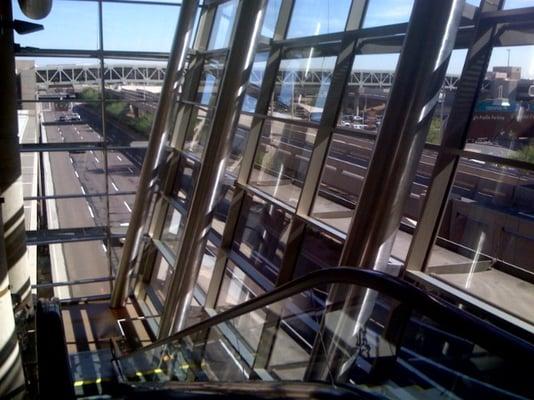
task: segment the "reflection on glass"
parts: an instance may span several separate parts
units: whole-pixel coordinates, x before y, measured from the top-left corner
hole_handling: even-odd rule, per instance
[[[418,306],[400,307],[399,301],[387,295],[367,290],[361,286],[338,284],[338,293],[348,293],[351,288],[354,300],[350,305],[345,302],[346,298],[333,299],[327,310],[312,308],[298,301],[308,295],[304,292],[185,336],[181,336],[163,345],[119,359],[120,368],[128,382],[204,381],[217,382],[267,381],[272,382],[283,381],[306,382],[310,372],[314,382],[324,382],[334,392],[337,386],[343,388],[340,397],[363,397],[402,399],[417,397],[477,398],[482,394],[484,398],[528,398],[531,391],[528,372],[516,357],[508,354],[507,349],[461,327],[461,322],[437,315],[424,314],[413,309]],[[243,273],[235,266],[230,266],[221,295],[231,294],[233,300],[242,301],[238,297],[250,289]],[[363,293],[371,293],[367,300],[363,306]],[[323,330],[317,335],[320,325]],[[351,393],[348,389],[358,390]]]
[[[216,103],[218,92],[223,76],[225,57],[214,57],[206,60],[204,64],[197,95],[196,101],[201,104],[212,107],[216,106]]]
[[[393,83],[393,76],[397,63],[399,54],[373,54],[371,55],[357,55],[355,58],[350,79],[344,93],[340,115],[339,114],[338,126],[349,129],[365,130],[374,133],[380,129],[388,100],[391,87]]]
[[[532,0],[506,0],[505,2],[504,9],[510,9],[519,8],[530,7],[534,6],[534,1]]]
[[[199,289],[205,294],[208,292],[209,285],[215,264],[217,251],[217,246],[210,241],[208,241],[206,247],[199,272],[196,284]]]
[[[334,133],[324,168],[318,193],[313,205],[311,216],[325,223],[342,232],[347,233],[357,204],[362,191],[364,181],[374,146],[373,140],[338,133]],[[425,150],[422,154],[405,208],[402,221],[404,225],[414,228],[416,224],[423,206],[429,180],[431,176],[436,156],[434,152]],[[411,234],[399,230],[393,251],[393,256],[401,259],[405,258],[411,239]]]
[[[307,170],[308,164],[316,134],[316,129],[303,127],[277,121],[265,120],[260,143],[257,152],[254,167],[249,182],[252,185],[278,199],[283,201],[292,206],[296,206]]]
[[[165,221],[161,237],[161,241],[166,244],[169,249],[176,255],[180,244],[183,233],[184,222],[185,216],[178,210],[171,205],[173,204],[169,204],[165,218]]]
[[[447,122],[450,115],[462,69],[467,55],[467,50],[453,50],[448,66],[445,80],[443,84],[439,95],[438,102],[434,110],[432,119],[427,138],[427,143],[440,144],[442,139],[444,130]]]
[[[485,80],[480,90],[468,134],[468,142],[464,148],[467,150],[534,163],[534,97],[534,45],[505,48],[494,48],[491,57]]]
[[[232,248],[238,258],[247,263],[247,273],[252,275],[258,284],[264,288],[272,287],[277,278],[285,246],[287,230],[289,222],[289,215],[279,208],[255,197],[246,196],[241,211]]]
[[[294,5],[288,32],[287,37],[291,38],[316,35],[344,31],[351,2],[351,0],[296,0]]]
[[[215,235],[214,241],[220,243],[221,238],[223,234],[229,211],[234,191],[233,187],[227,184],[223,184],[220,192],[218,200],[215,206],[212,223],[212,231]]]
[[[198,175],[200,164],[197,162],[185,157],[180,157],[178,164],[178,169],[176,174],[176,178],[173,190],[173,198],[183,205],[186,210],[188,208],[191,201],[194,187]]]
[[[265,13],[263,24],[261,32],[261,35],[269,38],[273,38],[279,13],[282,2],[282,0],[268,0]]]
[[[348,232],[353,213],[360,196],[367,169],[374,145],[372,140],[334,133],[330,146],[329,153],[324,168],[320,187],[312,209],[312,216],[330,225],[343,232]]]
[[[210,109],[195,107],[193,109],[191,122],[187,132],[183,150],[190,153],[201,159],[205,146],[207,142],[212,120],[213,111]]]
[[[165,301],[170,284],[172,275],[174,271],[172,267],[168,263],[161,254],[158,254],[155,261],[149,286],[149,290],[153,292],[156,296],[160,303],[163,305]]]
[[[413,5],[414,0],[370,0],[366,12],[363,26],[364,28],[401,23],[408,22]]]
[[[492,268],[495,259],[533,273],[534,243],[534,176],[532,172],[497,164],[462,158],[460,162],[448,204],[448,211],[444,216],[440,231],[440,239],[434,249],[427,271],[476,295],[530,322],[534,321],[534,313],[531,306],[533,299],[534,285]],[[441,265],[436,265],[436,260],[441,260]],[[456,266],[451,271],[451,265]]]
[[[314,271],[329,267],[333,267],[337,266],[340,258],[343,245],[341,241],[328,234],[324,233],[313,227],[307,225],[302,242],[302,246],[299,253],[294,274],[294,278],[300,277]]]
[[[278,72],[270,110],[273,116],[309,121],[317,123],[320,121],[331,80],[331,75],[336,57],[314,57],[314,47],[302,53],[307,54],[307,58],[282,59]]]
[[[260,92],[261,87],[263,80],[268,54],[269,53],[261,52],[256,54],[253,64],[251,74],[248,82],[242,107],[242,111],[249,112],[255,112],[256,106]]]
[[[260,295],[266,292],[259,286],[240,268],[232,261],[228,260],[217,304],[217,308],[221,310],[235,306]]]
[[[229,176],[230,179],[237,177],[240,169],[242,157],[246,147],[252,122],[252,117],[248,115],[242,114],[239,119],[235,130],[233,134],[231,149],[227,159],[226,168],[226,172]]]
[[[208,48],[209,50],[214,49],[224,48],[228,47],[233,30],[233,25],[237,9],[238,0],[232,0],[219,5],[217,9],[209,41]]]

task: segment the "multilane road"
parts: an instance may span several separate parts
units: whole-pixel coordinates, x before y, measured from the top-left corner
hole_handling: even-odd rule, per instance
[[[133,192],[137,190],[139,166],[120,151],[108,151],[108,189],[111,196],[106,197],[105,153],[98,150],[91,150],[80,152],[56,152],[44,153],[45,191],[46,195],[87,195],[87,197],[47,200],[48,222],[50,229],[107,226],[107,202],[109,202],[109,227],[124,226],[128,223],[134,200],[134,195],[119,195],[124,192]],[[112,251],[111,257],[114,261],[120,256],[118,247],[109,249],[103,241],[91,241],[52,245],[50,250],[54,281],[61,281],[105,277],[110,275],[107,252]],[[42,142],[59,143],[101,142],[103,138],[97,127],[86,124],[82,113],[82,122],[59,123],[59,117],[67,112],[54,110],[54,105],[50,104],[42,113],[44,133]],[[109,293],[110,287],[108,281],[74,286],[56,288],[56,295],[62,298],[79,297]]]

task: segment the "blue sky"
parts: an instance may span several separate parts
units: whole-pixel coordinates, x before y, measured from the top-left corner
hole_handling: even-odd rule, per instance
[[[175,26],[179,12],[179,6],[109,3],[103,2],[103,12],[104,48],[108,50],[151,51],[169,51]],[[15,40],[22,45],[44,48],[95,50],[99,48],[98,21],[98,3],[89,1],[77,2],[62,0],[55,0],[51,14],[46,19],[37,22],[44,25],[45,30],[23,36],[17,35]],[[345,24],[351,0],[296,0],[294,16],[290,25],[288,36],[292,37],[341,31]],[[409,19],[413,0],[371,0],[364,23],[365,27],[404,22]],[[523,76],[534,77],[534,46],[509,49],[511,65],[520,65],[523,70]],[[396,63],[396,55],[360,56],[356,68],[367,69],[393,70]],[[456,51],[451,61],[449,69],[449,73],[460,73],[465,55],[465,51]],[[508,53],[506,49],[501,48],[494,51],[490,65],[506,65]],[[58,63],[95,63],[97,60],[55,59],[38,59],[39,64]],[[506,8],[534,6],[534,0],[508,0]],[[18,2],[14,0],[14,12],[15,18],[27,20],[18,7]],[[273,7],[279,4],[281,0],[272,0],[271,15]],[[472,4],[476,4],[479,0],[467,0]]]

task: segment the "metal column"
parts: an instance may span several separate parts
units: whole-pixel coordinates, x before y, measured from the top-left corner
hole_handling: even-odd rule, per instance
[[[340,265],[344,265],[386,271],[394,240],[399,227],[405,205],[425,143],[426,137],[444,78],[463,12],[464,0],[444,0],[437,2],[429,0],[416,0],[413,9],[382,126],[378,135],[359,203],[341,256]],[[333,287],[329,296],[329,304],[321,325],[321,333],[316,341],[307,375],[307,379],[324,379],[332,374],[336,380],[342,376],[350,361],[341,348],[349,352],[354,349],[361,331],[373,310],[377,293],[373,291],[352,290],[347,293],[343,288]]]
[[[0,213],[0,327],[0,398],[23,398],[25,385],[25,382],[16,329],[10,290],[9,289],[8,267],[6,258],[6,254],[3,237],[3,232],[2,214]],[[0,212],[2,209],[4,200],[0,197]]]
[[[421,215],[414,234],[411,246],[406,259],[406,269],[423,270],[431,254],[433,245],[438,235],[442,220],[453,184],[460,157],[454,150],[462,150],[466,140],[473,109],[480,87],[485,77],[487,67],[492,51],[492,46],[497,27],[493,24],[477,23],[475,39],[468,52],[456,95],[444,133],[441,150],[437,158]],[[505,1],[484,1],[481,5],[478,16],[483,12],[495,11],[503,7]]]
[[[177,83],[183,72],[189,43],[192,33],[195,16],[198,6],[198,0],[183,0],[170,55],[158,105],[149,139],[147,151],[139,179],[139,190],[136,197],[119,266],[111,300],[111,307],[121,307],[124,301],[131,262],[137,253],[143,229],[143,223],[145,213],[149,206],[150,193],[155,181],[154,174],[159,162],[159,157],[167,136],[168,118],[175,98]]]
[[[451,0],[435,2],[428,0],[417,0],[415,3],[384,117],[362,190],[362,196],[356,210],[339,264],[368,268],[382,269],[387,266],[391,250],[424,146],[426,137],[444,78],[462,15],[464,0]]]
[[[14,300],[16,306],[29,302],[31,296],[30,267],[27,255],[24,210],[18,130],[16,102],[17,96],[11,1],[1,1],[0,6],[0,78],[2,89],[0,95],[0,196],[4,198],[5,202],[2,215],[4,223],[3,227],[9,280]]]
[[[174,273],[161,319],[159,337],[162,338],[183,327],[201,263],[211,222],[211,216],[220,187],[220,181],[224,175],[226,160],[231,143],[233,129],[239,116],[239,111],[253,62],[256,42],[262,23],[265,0],[248,0],[240,2],[236,18],[236,25],[225,73],[221,86],[218,101],[202,161],[197,184],[183,233],[183,241],[178,255]]]

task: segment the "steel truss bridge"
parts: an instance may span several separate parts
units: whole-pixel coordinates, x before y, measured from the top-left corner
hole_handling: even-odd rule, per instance
[[[36,68],[36,81],[39,86],[46,89],[50,86],[66,84],[78,85],[99,84],[101,79],[100,65],[49,65]],[[105,66],[104,77],[107,83],[114,84],[128,84],[159,85],[163,82],[166,66],[158,65],[113,64]],[[390,88],[393,82],[394,71],[360,70],[354,70],[350,76],[349,86],[359,87]],[[320,85],[331,80],[331,70],[314,69],[307,71],[282,70],[278,75],[278,82],[292,82],[296,85]],[[451,91],[455,90],[459,79],[459,75],[446,75],[443,89]],[[261,84],[263,72],[252,70],[251,84]],[[205,71],[217,78],[221,78],[222,70],[214,68]]]

